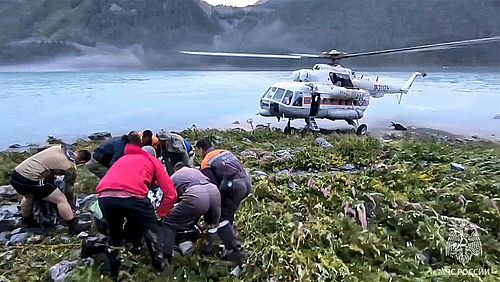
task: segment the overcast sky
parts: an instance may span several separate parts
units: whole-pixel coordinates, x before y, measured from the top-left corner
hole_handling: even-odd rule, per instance
[[[207,2],[212,5],[228,5],[241,7],[250,5],[254,4],[259,1],[257,0],[204,0]]]

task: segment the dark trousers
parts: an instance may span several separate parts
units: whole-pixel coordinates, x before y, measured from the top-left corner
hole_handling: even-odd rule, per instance
[[[237,211],[241,203],[251,192],[251,180],[249,176],[245,175],[244,177],[240,177],[232,179],[232,188],[228,191],[221,193],[221,222],[226,220],[233,224],[236,211]]]
[[[59,188],[54,184],[54,179],[46,179],[42,181],[37,181],[31,180],[23,176],[14,170],[11,175],[10,182],[12,186],[19,194],[23,195],[32,195],[34,198],[39,200],[47,197],[54,191]]]
[[[245,174],[244,176],[237,177],[232,180],[232,188],[221,194],[221,215],[220,224],[217,230],[217,235],[220,237],[224,244],[226,249],[231,250],[237,250],[241,248],[241,242],[238,237],[235,229],[233,225],[235,214],[241,203],[251,192],[251,180],[249,176]]]
[[[145,237],[153,263],[156,268],[160,268],[163,261],[163,256],[161,252],[162,246],[160,238],[161,230],[160,224],[156,218],[153,207],[149,199],[125,198],[106,197],[104,198],[99,198],[99,204],[104,218],[108,224],[108,244],[111,246],[121,246],[123,239],[126,238],[131,241],[134,245],[139,244],[143,235]],[[127,222],[127,230],[140,230],[143,232],[134,232],[125,236],[123,227],[126,218]]]
[[[162,236],[164,248],[163,251],[164,256],[169,257],[172,255],[175,242],[176,231],[180,229],[187,229],[197,223],[202,216],[203,216],[206,223],[209,228],[213,228],[217,226],[219,221],[221,201],[220,194],[216,186],[212,184],[208,184],[204,185],[196,185],[188,188],[181,197],[179,203],[174,207],[163,221],[163,232]]]

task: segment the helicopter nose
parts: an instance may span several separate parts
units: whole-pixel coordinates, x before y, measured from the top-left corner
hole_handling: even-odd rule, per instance
[[[266,109],[262,109],[259,111],[259,115],[268,117],[273,116],[270,112],[270,111]]]

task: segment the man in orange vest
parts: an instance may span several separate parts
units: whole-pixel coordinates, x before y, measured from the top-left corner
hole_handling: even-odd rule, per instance
[[[196,144],[196,147],[201,153],[203,157],[201,168],[202,173],[206,175],[214,184],[218,186],[221,194],[221,216],[219,225],[217,229],[217,233],[224,243],[229,258],[234,262],[240,265],[244,263],[244,255],[241,247],[241,243],[237,237],[233,224],[235,214],[241,203],[251,192],[251,180],[243,167],[237,158],[230,152],[226,150],[217,150],[213,148],[211,143],[207,138],[199,140]],[[209,243],[208,250],[211,247]]]

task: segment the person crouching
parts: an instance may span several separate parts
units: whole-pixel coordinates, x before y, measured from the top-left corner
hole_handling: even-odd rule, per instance
[[[238,159],[230,152],[226,150],[217,150],[213,148],[211,143],[207,138],[198,140],[196,147],[199,153],[204,157],[201,166],[201,172],[209,178],[212,183],[216,184],[219,188],[221,196],[221,214],[220,223],[218,227],[217,234],[223,241],[227,253],[225,257],[234,263],[241,266],[245,263],[246,256],[242,248],[242,245],[233,226],[235,215],[242,202],[251,192],[251,180]],[[212,253],[212,241],[209,236],[208,244],[205,247],[204,253]]]
[[[175,186],[179,197],[178,202],[172,210],[163,221],[163,232],[164,244],[163,253],[165,257],[171,261],[175,242],[176,231],[180,229],[187,229],[197,223],[202,216],[210,232],[215,233],[219,221],[221,209],[221,198],[217,186],[213,185],[207,177],[198,170],[188,167],[183,163],[179,163],[174,166],[175,173],[171,176]]]
[[[41,200],[55,204],[61,217],[64,219],[69,227],[69,233],[75,235],[83,230],[78,225],[78,221],[72,209],[74,197],[73,194],[73,188],[76,178],[76,165],[83,164],[90,160],[90,152],[86,150],[80,150],[75,153],[68,145],[54,145],[28,158],[18,165],[11,174],[10,183],[15,190],[24,197],[21,202],[22,222],[25,227],[38,227],[38,223],[34,220],[33,210],[34,200]],[[69,200],[59,189],[55,182],[55,178],[59,175],[64,175],[65,186],[69,194]]]
[[[165,264],[162,252],[160,237],[161,227],[151,203],[147,196],[149,188],[153,186],[155,181],[163,192],[163,199],[157,211],[157,215],[162,219],[170,212],[177,197],[176,191],[171,179],[167,175],[160,161],[141,149],[136,142],[131,142],[125,146],[125,155],[119,159],[109,170],[97,186],[97,196],[103,216],[109,226],[108,243],[111,247],[108,253],[110,273],[113,277],[117,277],[120,263],[118,257],[119,249],[113,247],[120,247],[124,237],[123,230],[125,218],[128,226],[136,226],[136,230],[141,230],[140,237],[131,240],[134,245],[139,245],[143,235],[146,239],[154,268],[160,271],[164,270]]]

